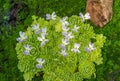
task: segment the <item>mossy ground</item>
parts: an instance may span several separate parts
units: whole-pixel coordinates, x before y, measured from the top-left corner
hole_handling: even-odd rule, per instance
[[[17,68],[17,64],[18,62],[15,50],[16,38],[18,37],[18,33],[21,29],[22,30],[24,31],[27,27],[27,26],[31,24],[31,20],[32,20],[31,16],[33,15],[37,15],[43,17],[45,17],[46,12],[47,13],[52,13],[54,10],[58,16],[62,17],[64,16],[79,15],[79,12],[81,12],[85,13],[86,0],[44,0],[28,1],[30,0],[7,0],[9,1],[0,0],[0,19],[1,17],[0,24],[0,81],[10,81],[8,80],[15,81],[23,81],[22,72],[21,74]],[[93,26],[96,33],[101,33],[108,38],[107,39],[107,40],[103,48],[102,47],[102,52],[104,60],[102,61],[104,61],[102,65],[96,67],[97,71],[96,74],[96,78],[93,77],[93,78],[89,80],[84,80],[87,81],[108,81],[113,80],[120,81],[120,39],[120,22],[119,24],[120,18],[120,0],[114,0],[113,10],[114,14],[112,20],[103,28],[96,27],[91,23]],[[17,13],[18,15],[17,21],[16,23],[16,27],[14,26],[10,26],[8,22],[8,14],[10,10],[10,9],[15,3],[20,4],[22,3],[22,7],[18,8],[19,9]],[[38,78],[36,77],[35,81],[37,81]]]

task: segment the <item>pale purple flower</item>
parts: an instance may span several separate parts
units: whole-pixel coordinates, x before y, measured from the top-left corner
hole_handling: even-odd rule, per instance
[[[97,49],[95,48],[93,43],[90,42],[89,44],[89,48],[92,50],[93,50]]]
[[[77,30],[81,27],[78,26],[78,28],[75,24],[74,27],[72,30],[72,31],[77,32],[79,31]]]
[[[60,44],[60,47],[63,49],[61,50],[66,50],[66,48],[64,44]]]
[[[90,19],[90,14],[87,12],[85,15],[85,19]]]
[[[24,50],[24,54],[27,55],[31,54],[30,53],[30,51],[26,50]]]
[[[79,46],[80,48],[80,44],[76,43],[75,42],[74,46],[75,47],[70,50],[76,53],[80,53]]]
[[[51,15],[50,14],[46,14],[46,20],[50,20],[51,19]]]
[[[42,68],[43,67],[43,63],[45,63],[45,59],[44,61],[42,58],[38,58],[35,60],[39,63],[37,65],[36,63],[36,68]]]
[[[40,30],[36,30],[35,33],[38,34],[42,31],[39,29]]]
[[[62,34],[64,37],[69,33],[66,32],[62,32]]]
[[[32,30],[38,30],[39,28],[39,24],[36,24],[32,25]]]
[[[67,45],[69,44],[69,40],[64,38],[62,40],[62,44]]]
[[[51,20],[49,19],[55,20],[56,18],[56,13],[54,12],[50,15],[51,14],[46,14],[46,20]]]
[[[45,35],[49,35],[45,32],[47,31],[46,28],[42,28],[41,31],[42,29],[42,34]]]
[[[56,13],[54,11],[51,16],[52,21],[53,20],[56,20]]]
[[[64,39],[68,39],[68,40],[72,38],[74,38],[74,35],[73,37],[72,32],[67,33],[69,32],[62,32],[62,35],[66,38]]]
[[[39,24],[35,24],[33,25],[32,26],[32,30],[34,30],[37,35],[40,31]]]
[[[25,48],[24,53],[25,55],[29,55],[31,50],[32,50],[32,46],[31,46],[27,44],[28,45],[24,45],[24,50]]]
[[[94,44],[90,42],[89,45],[89,47],[85,47],[85,50],[88,52],[90,52],[96,49],[94,46]]]
[[[72,32],[71,32],[67,33],[68,34],[64,37],[67,39],[71,39],[75,37],[72,35]]]
[[[38,37],[38,40],[41,41],[41,46],[45,45],[47,41],[48,42],[50,40],[46,39],[44,34],[41,34],[41,37]]]
[[[69,31],[69,28],[65,27],[67,26],[62,26],[62,30],[66,32]]]
[[[85,47],[85,50],[90,53],[91,51],[92,50],[88,47]]]
[[[19,32],[20,38],[19,36],[16,40],[20,42],[24,42],[25,39],[27,39],[27,36],[25,36],[25,33],[21,31]]]
[[[88,12],[84,15],[81,13],[79,13],[80,17],[84,23],[85,19],[86,20],[90,19],[90,14]]]
[[[61,50],[60,54],[64,56],[65,57],[69,54],[65,51],[67,50]]]
[[[69,17],[65,16],[67,17],[63,17],[60,21],[62,23],[62,27],[68,26],[69,24],[69,22],[65,20]]]

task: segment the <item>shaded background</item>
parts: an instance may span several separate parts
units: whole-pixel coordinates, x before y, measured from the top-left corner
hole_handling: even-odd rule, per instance
[[[24,81],[22,74],[18,69],[17,66],[18,61],[17,56],[15,51],[16,39],[18,36],[18,32],[26,30],[27,27],[31,25],[32,20],[31,16],[34,15],[40,16],[41,17],[45,17],[46,12],[47,13],[51,13],[54,11],[55,11],[57,15],[61,17],[75,15],[79,15],[80,11],[81,12],[85,13],[86,0],[42,0],[0,0],[0,81]],[[112,20],[103,28],[95,27],[89,20],[88,23],[89,23],[93,26],[96,33],[103,34],[107,39],[105,44],[103,48],[102,49],[103,60],[103,64],[100,65],[96,67],[96,78],[92,77],[92,78],[88,80],[83,80],[86,81],[120,81],[120,22],[120,0],[114,0],[113,6],[113,10],[114,14]],[[40,81],[39,79],[42,77],[36,77],[32,80],[35,81]]]

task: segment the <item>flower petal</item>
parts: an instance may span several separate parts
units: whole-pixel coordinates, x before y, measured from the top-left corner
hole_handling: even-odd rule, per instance
[[[69,44],[69,40],[64,38],[63,37],[62,42],[64,45],[68,45]]]
[[[60,54],[64,56],[65,57],[69,54],[65,51],[67,50],[61,50]]]
[[[85,46],[85,50],[90,53],[91,52],[90,48],[86,47]]]
[[[55,20],[56,18],[56,13],[54,11],[51,16],[52,18],[51,19]]]
[[[26,50],[24,52],[25,55],[29,55],[30,53],[30,51]]]
[[[60,44],[60,47],[63,49],[61,50],[66,50],[66,48],[64,44]]]
[[[41,68],[44,67],[40,64],[36,64],[36,68]]]
[[[32,25],[32,30],[38,30],[39,28],[39,24],[36,24]]]
[[[72,30],[72,31],[77,32],[79,31],[77,30],[81,27],[78,26],[78,28],[75,24],[74,27]]]
[[[20,37],[24,36],[26,34],[24,32],[20,31],[19,33]]]
[[[74,48],[78,49],[80,46],[80,44],[76,43],[74,44]]]
[[[46,14],[46,20],[50,20],[51,16],[50,14]]]
[[[93,42],[92,44],[90,41],[89,46],[91,50],[95,50],[96,48],[95,49]]]
[[[85,19],[90,19],[90,14],[87,12],[85,15]]]

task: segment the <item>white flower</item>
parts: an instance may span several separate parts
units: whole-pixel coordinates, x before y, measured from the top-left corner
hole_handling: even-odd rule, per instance
[[[80,48],[80,44],[75,43],[74,46],[75,47],[70,50],[76,53],[80,53],[79,46]]]
[[[85,49],[87,52],[91,52],[91,49],[89,47],[85,47]]]
[[[69,25],[68,21],[65,20],[69,17],[65,16],[67,17],[63,17],[62,20],[59,21],[62,23],[62,27],[67,26]]]
[[[65,32],[62,32],[62,34],[65,38],[68,33],[66,32]]]
[[[69,28],[65,27],[67,26],[62,26],[62,30],[66,32],[69,31]]]
[[[60,54],[64,56],[65,57],[69,54],[65,51],[67,50],[61,50]]]
[[[52,15],[48,14],[46,14],[46,20],[51,20],[49,19],[55,20],[56,18],[56,13],[54,12],[53,11]]]
[[[73,37],[72,32],[67,33],[69,32],[62,32],[62,34],[65,38],[69,40],[69,39],[74,38],[74,35]]]
[[[87,52],[91,52],[91,51],[96,49],[94,46],[94,44],[90,42],[89,45],[89,47],[85,47],[85,49]]]
[[[32,30],[36,30],[35,31],[37,35],[40,31],[39,24],[36,24],[32,25]]]
[[[84,15],[81,13],[79,13],[80,16],[83,22],[86,20],[90,19],[90,14],[88,12]]]
[[[78,30],[80,27],[78,25],[78,28],[75,24],[73,29],[71,29],[75,32],[78,32]]]
[[[42,34],[44,35],[48,35],[46,32],[46,28],[42,28],[41,31],[42,29]]]
[[[27,44],[28,45],[24,45],[25,50],[24,53],[25,55],[29,55],[30,51],[32,50],[32,46],[31,46]]]
[[[39,24],[36,24],[32,25],[32,30],[38,30],[39,28]]]
[[[46,39],[45,40],[45,35],[43,34],[41,34],[41,37],[38,37],[38,40],[41,41],[41,46],[45,45],[47,41],[48,42],[50,40]]]
[[[50,14],[46,14],[46,20],[50,20],[51,19],[51,15]]]
[[[66,50],[66,48],[64,44],[60,44],[60,47],[63,49],[61,50]]]
[[[27,39],[27,36],[25,36],[25,33],[21,31],[19,32],[20,38],[19,36],[16,40],[20,42],[24,42],[25,39]]]
[[[56,19],[56,13],[54,11],[51,16],[51,19],[54,20]]]
[[[92,50],[93,50],[97,49],[95,48],[93,43],[90,42],[89,44],[89,48]]]
[[[68,45],[69,44],[69,40],[64,38],[63,37],[62,42],[64,45]]]
[[[72,32],[69,32],[66,36],[65,38],[69,39],[74,38],[74,35],[73,37]]]
[[[45,59],[44,61],[42,58],[38,58],[35,60],[39,63],[37,65],[36,63],[36,68],[42,68],[43,67],[43,63],[45,63]]]

